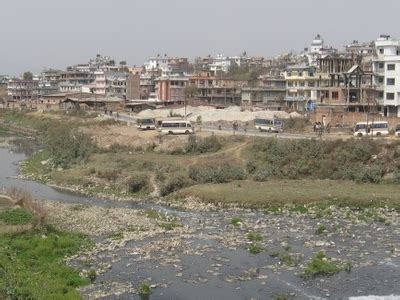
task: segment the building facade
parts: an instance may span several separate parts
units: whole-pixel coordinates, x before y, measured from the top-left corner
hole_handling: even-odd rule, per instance
[[[373,83],[376,87],[376,98],[380,107],[380,113],[386,116],[395,116],[400,117],[400,41],[392,38],[386,35],[382,35],[375,41],[376,49],[376,53],[372,63],[372,66],[374,74]]]

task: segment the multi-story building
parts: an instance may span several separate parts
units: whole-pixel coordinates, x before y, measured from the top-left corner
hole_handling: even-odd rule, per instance
[[[166,75],[159,77],[155,79],[156,85],[157,100],[165,102],[181,102],[185,101],[185,88],[188,84],[189,81],[187,77],[176,74],[174,75]]]
[[[387,35],[382,35],[375,41],[376,49],[376,54],[372,65],[374,74],[373,83],[376,87],[376,96],[380,109],[379,111],[385,116],[395,116],[400,117],[400,41],[392,38]]]
[[[155,93],[155,78],[153,75],[147,74],[144,74],[140,75],[140,99],[146,100],[150,98],[151,95]]]
[[[48,70],[44,70],[41,74],[41,80],[42,80],[47,83],[51,85],[50,86],[54,87],[58,89],[59,84],[61,76],[62,71],[61,70],[47,69]]]
[[[314,39],[311,44],[310,48],[306,48],[305,50],[305,54],[308,60],[308,64],[312,66],[317,66],[318,60],[319,59],[329,54],[335,53],[338,51],[337,50],[331,47],[327,47],[325,46],[323,38],[318,34]]]
[[[247,81],[237,81],[229,78],[214,76],[209,72],[205,72],[198,75],[193,75],[189,77],[189,83],[197,88],[197,94],[195,98],[201,102],[207,104],[235,105],[241,105],[241,89],[247,85]]]
[[[319,59],[318,62],[317,76],[319,80],[316,90],[317,92],[317,100],[315,104],[319,107],[332,107],[338,110],[346,111],[361,112],[375,110],[376,106],[374,95],[374,89],[372,85],[372,73],[362,69],[362,56],[354,52],[329,55]]]
[[[7,92],[9,100],[37,100],[46,95],[52,94],[57,92],[57,87],[52,86],[48,83],[41,80],[35,80],[15,79],[11,79],[8,83],[7,88]]]
[[[184,74],[188,72],[189,62],[187,58],[170,57],[165,54],[162,56],[158,54],[156,57],[150,57],[144,65],[146,73],[153,74],[165,75],[174,74]]]
[[[269,109],[274,110],[282,110],[286,108],[285,102],[286,90],[286,82],[283,77],[277,78],[266,77],[261,80],[261,84],[256,87],[246,87],[242,88],[242,92],[241,96],[242,100],[242,106],[247,107],[260,107]]]
[[[70,69],[66,71],[65,71],[60,74],[59,91],[62,92],[80,92],[82,91],[82,87],[85,86],[90,85],[95,79],[95,77],[93,73],[85,71],[81,71]]]
[[[286,92],[285,101],[288,108],[301,111],[305,109],[305,105],[309,102],[316,102],[318,98],[316,88],[319,82],[319,78],[316,74],[316,67],[312,66],[300,65],[296,65],[294,66],[288,66],[284,72],[284,78],[286,82]]]
[[[229,70],[230,68],[232,63],[232,59],[221,54],[218,54],[212,61],[213,62],[209,65],[209,69],[210,71],[213,75],[217,75],[226,74]]]

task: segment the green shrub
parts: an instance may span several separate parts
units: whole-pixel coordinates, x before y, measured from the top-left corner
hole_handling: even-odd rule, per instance
[[[147,176],[143,175],[135,175],[131,176],[128,182],[128,191],[132,193],[136,193],[144,191],[148,189],[149,185],[149,181]]]
[[[70,124],[59,124],[55,123],[46,133],[44,139],[44,146],[50,155],[55,165],[67,168],[72,164],[81,161],[86,160],[89,156],[95,150],[95,146],[89,136],[80,132],[74,132],[70,126]]]
[[[143,283],[140,283],[139,288],[138,286],[137,293],[140,295],[144,295],[146,296],[152,294],[151,289],[149,284],[145,282],[141,282]]]
[[[119,175],[122,172],[118,169],[105,169],[107,170],[98,171],[97,173],[97,177],[108,180],[109,181],[115,181],[117,180]]]
[[[160,190],[160,194],[163,196],[165,196],[174,192],[188,185],[188,181],[181,177],[174,177],[176,178],[172,178],[166,181],[164,185],[161,186]]]
[[[238,166],[228,164],[224,164],[219,166],[191,166],[189,169],[189,178],[197,182],[204,183],[223,183],[228,182],[234,180],[242,180],[246,179],[246,174],[243,169]]]
[[[263,238],[262,237],[259,233],[255,232],[250,232],[247,234],[247,238],[251,241],[255,242],[258,241],[262,241]]]
[[[89,270],[89,271],[87,276],[91,282],[94,282],[96,280],[97,276],[97,274],[95,270],[93,269]]]
[[[250,160],[246,162],[246,171],[250,174],[254,174],[257,169],[257,165],[256,161],[252,160]]]
[[[248,251],[252,254],[257,254],[261,253],[264,249],[263,247],[256,243],[251,243],[247,248]]]
[[[188,140],[185,146],[185,152],[188,153],[200,153],[215,152],[219,151],[222,147],[222,145],[219,141],[217,137],[214,135],[201,139],[197,139],[195,135],[190,135],[192,136],[189,136]]]
[[[339,272],[343,269],[341,267],[329,261],[326,255],[323,251],[319,251],[307,266],[304,271],[303,276],[308,277],[328,276]]]
[[[241,222],[242,224],[242,219],[240,217],[236,216],[232,218],[230,222],[233,226],[237,227],[240,226]]]

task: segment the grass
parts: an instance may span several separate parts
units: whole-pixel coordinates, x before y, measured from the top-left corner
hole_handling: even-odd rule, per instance
[[[234,204],[239,204],[244,207],[253,208],[272,208],[275,212],[279,211],[278,208],[287,205],[301,206],[314,204],[343,206],[367,208],[368,207],[379,207],[386,206],[400,210],[400,200],[398,197],[398,185],[392,184],[384,184],[380,185],[372,184],[360,184],[350,181],[320,180],[272,180],[267,182],[240,181],[240,186],[235,182],[220,184],[202,184],[189,187],[178,192],[176,196],[184,198],[188,196],[193,196],[209,203],[219,203],[227,205]],[[302,213],[306,209],[299,209]]]
[[[325,225],[322,224],[318,226],[316,230],[316,234],[318,235],[321,235],[325,233],[327,229]]]
[[[145,282],[141,282],[139,285],[138,290],[137,288],[137,293],[142,296],[146,296],[151,295],[152,291],[151,292],[151,288],[149,284]]]
[[[252,241],[253,242],[262,241],[263,238],[262,237],[259,233],[255,232],[249,232],[247,235],[248,240]]]
[[[242,219],[240,217],[236,216],[232,218],[230,222],[233,226],[238,227],[241,225],[242,221]]]
[[[257,243],[254,242],[250,244],[247,248],[247,249],[251,254],[255,254],[255,255],[260,253],[264,251],[264,248]]]
[[[329,260],[326,255],[323,251],[319,251],[307,266],[304,271],[303,275],[304,277],[313,278],[320,276],[329,276],[339,272],[343,270],[344,269],[340,266],[329,261]]]
[[[34,216],[23,208],[17,208],[15,209],[11,209],[0,212],[0,222],[2,222],[8,225],[25,225],[30,223],[34,220]]]
[[[75,289],[88,283],[88,279],[80,277],[79,272],[69,267],[65,266],[62,262],[63,258],[75,254],[83,247],[89,245],[88,241],[84,236],[76,234],[61,232],[49,227],[38,231],[34,231],[16,235],[0,235],[0,271],[0,298],[4,297],[12,299],[80,299],[80,295]]]

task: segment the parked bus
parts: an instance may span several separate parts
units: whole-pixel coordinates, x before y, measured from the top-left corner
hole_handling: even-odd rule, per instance
[[[370,122],[362,122],[356,123],[354,130],[354,136],[356,136],[361,137],[370,135],[371,136],[384,136],[389,135],[388,122],[386,121],[378,121],[372,122],[374,121]]]
[[[163,120],[159,129],[162,133],[171,134],[190,134],[194,133],[194,129],[189,121],[181,120]]]
[[[278,119],[263,119],[259,118],[254,120],[255,126],[255,128],[259,130],[260,131],[275,132],[279,132],[283,131],[283,121]]]
[[[154,118],[139,118],[141,119],[136,119],[136,127],[140,130],[154,130],[156,129],[155,120]]]

